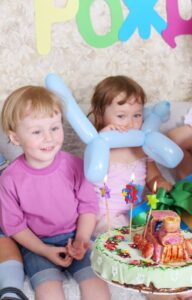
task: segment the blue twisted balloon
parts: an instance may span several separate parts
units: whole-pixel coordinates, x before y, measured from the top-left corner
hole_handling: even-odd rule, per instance
[[[65,109],[64,113],[67,120],[80,138],[87,145],[84,154],[84,169],[85,177],[91,182],[99,182],[103,180],[108,171],[110,152],[110,148],[129,147],[133,147],[142,146],[144,152],[155,161],[169,168],[173,168],[179,164],[183,157],[183,152],[174,142],[160,132],[158,132],[162,122],[169,120],[170,110],[170,103],[167,101],[162,101],[152,106],[144,108],[144,122],[141,130],[133,129],[126,132],[110,131],[98,133],[92,124],[77,104],[71,92],[64,82],[62,78],[55,74],[49,74],[46,76],[45,83],[46,87],[59,96],[63,101]]]

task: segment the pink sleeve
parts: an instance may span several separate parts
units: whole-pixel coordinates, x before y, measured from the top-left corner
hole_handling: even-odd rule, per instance
[[[0,178],[0,226],[3,232],[8,236],[10,236],[22,231],[27,228],[26,222],[22,211],[20,208],[16,190],[13,182],[10,176],[2,175]]]
[[[78,212],[79,214],[90,213],[97,214],[99,209],[98,202],[98,201],[94,187],[90,182],[88,182],[84,176],[83,168],[83,164],[81,160],[79,161],[78,170],[77,177],[78,177],[76,181],[76,196],[79,202],[78,208]]]

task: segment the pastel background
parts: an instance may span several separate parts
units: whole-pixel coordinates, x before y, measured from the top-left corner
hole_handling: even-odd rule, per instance
[[[82,109],[87,113],[90,106],[90,99],[95,85],[106,76],[120,74],[124,74],[132,77],[140,83],[146,91],[148,97],[148,101],[152,102],[166,99],[170,101],[192,101],[192,35],[184,35],[176,38],[177,47],[172,49],[152,27],[150,39],[143,41],[136,31],[130,39],[126,42],[118,42],[108,48],[96,49],[87,44],[79,33],[75,17],[68,21],[61,23],[55,23],[52,27],[52,44],[50,53],[44,56],[40,55],[37,50],[36,43],[35,20],[35,0],[0,0],[0,101],[4,100],[9,93],[15,89],[23,85],[32,84],[44,85],[44,79],[47,74],[54,71],[64,78],[65,82],[69,86]],[[104,0],[94,0],[91,9],[91,14],[95,30],[99,34],[105,34],[110,27],[110,12],[109,8]],[[76,154],[81,154],[83,149],[82,144],[79,139],[75,135],[68,124],[66,124],[66,149]],[[192,18],[192,0],[178,0],[180,11],[182,18],[188,19]],[[166,20],[166,0],[157,1],[156,9],[162,17]],[[67,4],[67,0],[53,0],[55,6],[61,7]],[[128,13],[127,9],[122,0],[122,7],[125,18]]]

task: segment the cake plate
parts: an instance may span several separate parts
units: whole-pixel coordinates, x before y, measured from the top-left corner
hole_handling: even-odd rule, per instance
[[[103,280],[107,283],[111,285],[128,291],[133,292],[145,294],[162,295],[171,295],[169,296],[176,295],[185,295],[189,294],[191,295],[188,295],[192,297],[192,287],[190,288],[185,288],[187,289],[182,288],[180,291],[175,289],[171,290],[165,289],[161,289],[161,291],[156,290],[152,290],[152,288],[148,287],[127,286],[121,284],[107,280],[101,276],[101,275],[94,271],[94,272],[99,278]]]

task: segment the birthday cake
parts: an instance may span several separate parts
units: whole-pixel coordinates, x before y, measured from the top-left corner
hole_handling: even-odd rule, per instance
[[[98,236],[94,244],[91,258],[93,270],[105,280],[109,282],[119,284],[125,287],[136,289],[141,291],[162,293],[166,292],[175,293],[185,291],[192,289],[192,233],[188,231],[180,229],[180,218],[177,213],[170,211],[159,211],[157,210],[152,212],[147,228],[143,226],[132,228],[131,235],[128,227],[115,228]]]

